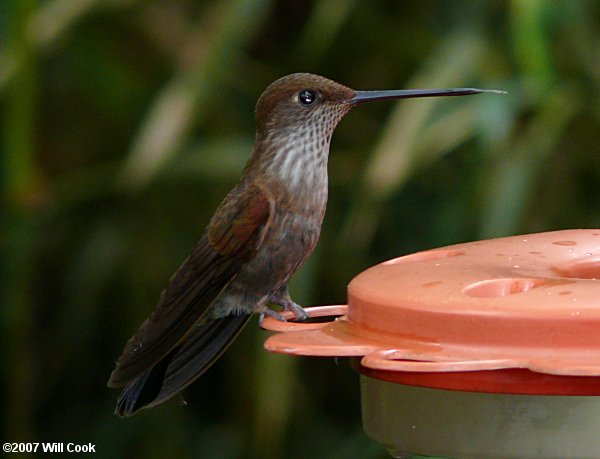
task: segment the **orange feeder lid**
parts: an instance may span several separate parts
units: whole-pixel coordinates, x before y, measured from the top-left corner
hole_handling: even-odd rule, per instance
[[[311,317],[341,316],[331,322],[319,323],[280,322],[266,317],[261,324],[265,329],[281,332],[268,338],[264,345],[267,350],[280,353],[320,356],[361,356],[360,371],[368,376],[409,385],[468,391],[531,394],[600,395],[600,229],[557,231],[473,242],[420,252],[390,260],[368,269],[353,279],[348,286],[348,305],[306,308]]]

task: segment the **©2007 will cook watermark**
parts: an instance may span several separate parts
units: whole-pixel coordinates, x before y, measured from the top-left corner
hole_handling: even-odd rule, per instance
[[[81,444],[70,442],[5,442],[3,445],[3,451],[6,453],[96,453],[96,445],[92,443]]]

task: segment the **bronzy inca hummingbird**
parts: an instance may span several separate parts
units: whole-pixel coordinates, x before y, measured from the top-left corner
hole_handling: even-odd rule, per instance
[[[319,238],[328,196],[328,179],[327,168],[330,140],[337,123],[357,104],[373,100],[441,96],[458,96],[486,92],[476,89],[357,91],[320,76],[300,73],[286,76],[272,83],[259,98],[256,108],[256,143],[239,182],[225,198],[216,211],[198,244],[172,277],[152,313],[128,342],[108,382],[109,387],[125,386],[118,400],[116,413],[122,416],[130,415],[142,408],[159,404],[188,386],[219,358],[254,312],[284,320],[270,305],[278,305],[293,313],[296,321],[308,318],[303,308],[292,301],[288,292],[288,281],[313,251]]]

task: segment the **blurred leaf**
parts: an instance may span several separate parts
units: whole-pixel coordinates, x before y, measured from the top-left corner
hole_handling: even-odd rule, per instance
[[[558,89],[550,93],[524,132],[515,139],[515,143],[509,147],[508,151],[499,152],[497,160],[489,174],[485,178],[483,185],[484,194],[483,199],[486,204],[483,208],[481,235],[486,238],[497,237],[513,233],[519,229],[527,204],[532,204],[533,188],[537,181],[545,179],[541,175],[544,169],[540,167],[556,149],[564,130],[579,108],[579,104],[574,93],[565,89]]]
[[[200,22],[197,26],[199,30],[215,28],[215,23],[219,25],[210,36],[203,36],[210,46],[202,55],[197,55],[195,63],[178,71],[167,85],[158,95],[143,123],[135,140],[122,172],[122,181],[125,186],[137,188],[145,185],[156,173],[177,151],[185,141],[191,121],[208,116],[207,107],[211,107],[210,98],[224,80],[219,78],[239,57],[241,44],[250,39],[253,33],[264,17],[266,9],[270,2],[266,0],[222,0]],[[197,42],[199,38],[193,30],[191,38]]]
[[[296,50],[292,53],[298,57],[298,64],[303,64],[304,67],[312,67],[321,61],[324,55],[331,47],[340,29],[345,23],[347,19],[352,12],[357,2],[356,0],[323,0],[315,4],[312,13],[296,45]]]
[[[447,112],[443,118],[438,120],[436,126],[428,131],[426,127],[432,115],[439,111],[441,105],[448,104],[447,98],[427,98],[416,101],[402,101],[397,104],[384,129],[365,170],[353,209],[345,225],[340,244],[350,245],[360,254],[367,249],[381,220],[382,207],[392,192],[401,187],[414,171],[415,166],[423,162],[421,156],[425,155],[432,158],[439,157],[470,137],[473,132],[472,118],[459,105],[471,103],[470,98],[458,101],[455,106],[459,108]],[[435,88],[452,86],[454,81],[468,81],[484,50],[483,43],[469,34],[459,33],[447,38],[425,63],[422,69],[410,82],[408,86],[412,88]],[[428,151],[420,146],[434,147],[436,151]],[[476,97],[484,97],[489,96],[485,94]],[[440,129],[445,125],[448,129]]]

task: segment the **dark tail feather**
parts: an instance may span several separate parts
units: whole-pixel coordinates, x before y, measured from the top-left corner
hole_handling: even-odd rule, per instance
[[[200,325],[195,326],[182,345],[175,348],[152,368],[127,385],[123,390],[117,402],[116,414],[120,416],[130,416],[140,409],[154,406],[161,403],[182,390],[194,381],[216,361],[228,347],[249,320],[252,315],[230,315],[222,318],[210,320]]]

